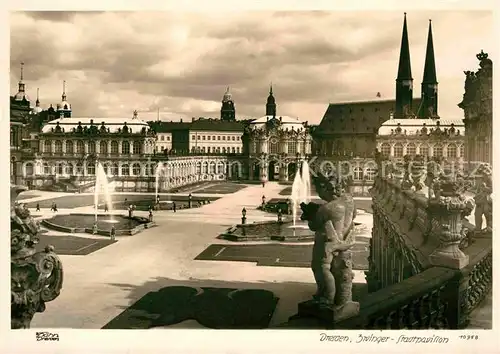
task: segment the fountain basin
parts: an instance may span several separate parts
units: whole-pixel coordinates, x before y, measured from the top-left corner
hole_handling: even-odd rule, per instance
[[[248,224],[238,224],[228,229],[218,237],[222,239],[239,242],[246,241],[269,241],[292,242],[309,242],[314,240],[314,232],[310,231],[306,222],[297,222],[294,228],[293,223],[294,222],[286,220],[282,222],[274,221],[268,221],[256,222]]]
[[[289,198],[273,198],[268,201],[264,206],[265,207],[259,206],[258,209],[260,210],[271,213],[277,213],[280,208],[282,212],[284,214],[291,214],[293,210],[288,210],[291,209],[291,202]],[[320,199],[312,198],[311,201],[321,204],[325,202]]]
[[[130,217],[123,215],[97,214],[97,235],[110,236],[111,228],[113,225],[115,228],[116,236],[127,236],[136,234],[148,228],[156,226],[155,222],[150,222],[148,218],[137,216]],[[95,214],[71,213],[73,214],[57,215],[49,219],[45,219],[41,222],[46,228],[57,231],[71,233],[86,233],[93,234],[93,227],[95,220]]]

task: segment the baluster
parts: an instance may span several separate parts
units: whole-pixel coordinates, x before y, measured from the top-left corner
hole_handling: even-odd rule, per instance
[[[391,311],[388,315],[386,319],[386,324],[385,329],[392,329],[392,326],[394,322],[394,319],[396,315],[396,311]]]
[[[425,312],[426,308],[426,303],[428,299],[428,295],[426,294],[416,301],[418,301],[417,315],[420,329],[424,329],[428,328],[427,323],[427,316]]]
[[[429,312],[430,320],[429,327],[434,329],[438,329],[439,328],[438,323],[439,312],[440,298],[439,293],[435,290],[433,290],[430,295],[430,299]]]
[[[399,309],[397,319],[397,328],[395,329],[407,329],[406,318],[408,307],[406,304]]]
[[[408,307],[408,325],[409,329],[418,329],[418,323],[416,319],[415,312],[417,304],[417,302],[416,300],[412,300]]]
[[[448,328],[448,322],[446,316],[446,303],[441,301],[441,296],[446,294],[445,293],[445,286],[441,286],[436,292],[437,294],[437,305],[438,303],[437,319],[436,324],[438,329],[444,329]]]
[[[386,327],[386,318],[383,316],[379,316],[381,317],[377,317],[374,322],[374,326],[373,329],[385,329]]]

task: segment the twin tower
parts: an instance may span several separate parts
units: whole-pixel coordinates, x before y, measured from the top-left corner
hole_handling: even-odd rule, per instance
[[[429,19],[429,24],[427,44],[423,78],[421,86],[421,100],[418,107],[413,107],[413,79],[411,69],[409,44],[406,15],[405,12],[400,52],[398,72],[396,83],[396,105],[394,114],[394,118],[399,119],[418,117],[423,119],[430,118],[435,119],[439,118],[438,113],[438,84],[437,80],[435,62],[431,22]]]

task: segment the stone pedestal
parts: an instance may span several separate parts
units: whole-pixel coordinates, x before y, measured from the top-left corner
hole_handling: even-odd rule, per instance
[[[344,304],[340,306],[331,306],[323,305],[318,302],[314,300],[309,300],[298,304],[298,317],[313,317],[318,318],[328,323],[335,323],[346,319],[352,317],[359,315],[360,304],[358,302],[348,301]]]

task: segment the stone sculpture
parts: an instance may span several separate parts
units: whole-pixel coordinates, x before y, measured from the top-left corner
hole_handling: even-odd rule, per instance
[[[29,328],[34,314],[45,310],[45,303],[53,300],[59,296],[63,280],[63,273],[62,264],[59,258],[55,253],[53,246],[47,246],[44,251],[36,252],[35,245],[38,241],[37,237],[39,226],[31,216],[29,210],[15,202],[18,194],[27,188],[11,185],[11,325],[12,329]]]
[[[311,265],[317,286],[317,291],[312,300],[306,302],[299,305],[299,314],[316,315],[331,321],[337,321],[359,314],[359,303],[352,301],[352,281],[354,276],[352,270],[352,254],[350,250],[355,242],[353,230],[356,211],[352,196],[345,192],[345,184],[339,178],[319,176],[313,179],[319,197],[327,203],[320,205],[314,203],[300,204],[303,211],[302,219],[308,221],[309,228],[315,232],[315,237]]]

